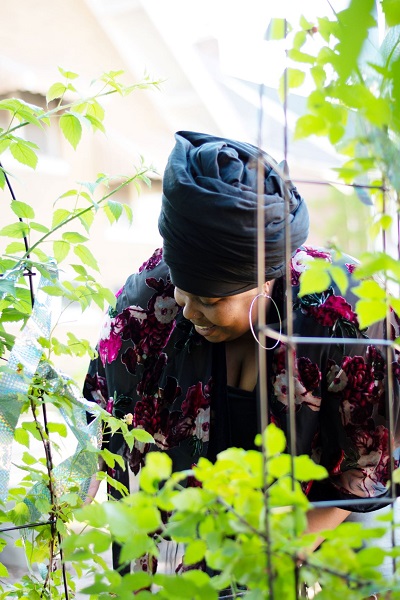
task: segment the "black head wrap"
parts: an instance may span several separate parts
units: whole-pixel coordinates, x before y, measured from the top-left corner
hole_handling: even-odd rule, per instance
[[[257,286],[257,264],[256,257],[257,235],[257,163],[261,153],[264,166],[265,255],[265,281],[279,277],[284,273],[285,241],[285,192],[289,198],[290,239],[293,252],[307,239],[309,224],[308,212],[305,203],[288,177],[283,181],[276,171],[283,172],[272,158],[253,145],[200,133],[180,131],[175,135],[176,143],[169,157],[163,180],[162,210],[159,219],[159,228],[164,244],[164,259],[170,269],[173,283],[182,290],[204,297],[221,297],[241,293]]]

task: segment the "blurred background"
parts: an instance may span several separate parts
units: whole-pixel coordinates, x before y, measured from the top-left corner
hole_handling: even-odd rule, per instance
[[[132,186],[119,192],[116,199],[131,206],[134,217],[132,227],[123,219],[111,227],[103,215],[98,215],[92,230],[90,247],[100,263],[102,283],[116,292],[130,274],[162,243],[156,228],[161,196],[161,176],[177,130],[195,130],[259,144],[279,162],[284,156],[284,111],[277,90],[283,67],[284,49],[279,42],[266,42],[269,20],[273,17],[285,17],[296,26],[300,12],[311,20],[347,6],[346,0],[304,0],[300,6],[297,0],[282,0],[277,7],[266,1],[204,0],[200,3],[178,0],[3,0],[0,60],[0,98],[18,97],[38,105],[46,106],[45,95],[51,84],[62,79],[58,67],[78,73],[85,85],[105,71],[124,69],[126,82],[137,83],[146,75],[161,82],[158,90],[140,90],[125,98],[114,96],[104,99],[106,134],[85,132],[75,153],[55,126],[45,132],[30,126],[21,134],[40,146],[39,162],[35,171],[23,167],[8,154],[3,154],[3,166],[13,174],[12,182],[17,198],[34,206],[37,221],[45,222],[57,198],[80,181],[94,181],[100,172],[116,175],[132,172],[132,167],[143,155],[145,163],[154,165],[159,175],[153,175],[151,188],[143,186],[139,194]],[[355,257],[368,245],[364,218],[370,210],[346,187],[321,183],[335,180],[332,168],[338,165],[338,158],[328,143],[320,138],[294,142],[292,138],[294,124],[306,105],[306,89],[302,95],[290,94],[287,107],[288,159],[291,175],[310,208],[312,223],[309,243],[324,245],[332,241]],[[101,310],[94,308],[81,315],[80,308],[73,308],[63,315],[61,330],[72,331],[95,344],[102,321]],[[81,383],[87,367],[87,359],[64,359],[61,367]],[[2,206],[9,206],[9,192],[0,190]]]

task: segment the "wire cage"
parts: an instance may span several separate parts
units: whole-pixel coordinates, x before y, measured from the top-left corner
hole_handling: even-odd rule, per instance
[[[258,347],[259,381],[259,413],[262,432],[267,428],[269,411],[267,360],[265,346],[267,337],[273,340],[280,340],[287,346],[287,372],[291,374],[295,373],[294,354],[299,345],[303,343],[321,346],[328,346],[339,342],[355,344],[354,338],[300,337],[294,333],[293,312],[291,308],[293,303],[292,290],[289,284],[286,289],[286,298],[285,331],[279,334],[265,323],[265,314],[260,305],[258,312],[258,333],[261,343]],[[390,473],[390,484],[387,495],[384,499],[370,498],[350,500],[336,500],[315,502],[312,506],[325,508],[357,505],[390,505],[394,508],[396,501],[396,488],[393,483],[394,461],[393,435],[389,435]],[[263,180],[263,164],[260,156],[258,182],[259,186],[257,251],[258,269],[258,285],[261,290],[264,280],[265,246],[264,219],[262,194]],[[288,380],[288,446],[291,457],[296,456],[297,438],[295,415],[296,410],[295,399],[294,378],[290,376]],[[268,530],[270,509],[267,485],[265,486],[266,536],[266,576],[270,582],[268,599],[279,600],[274,593],[274,574],[272,566],[272,549]],[[393,372],[388,368],[387,373],[386,413],[388,418],[390,434],[394,431],[395,419],[394,408],[391,400],[394,396]],[[290,282],[290,266],[291,252],[289,214],[289,196],[286,192],[285,249],[286,281]],[[363,345],[375,344],[384,348],[386,353],[386,364],[391,365],[393,348],[391,339],[357,339],[356,344]],[[296,598],[313,598],[319,590],[308,590],[302,582],[302,564],[296,564]],[[288,121],[287,117],[288,99],[287,73],[284,80],[284,100],[283,104],[284,118],[284,160],[288,158]],[[34,522],[18,526],[0,529],[0,534],[15,530],[46,526],[55,527],[55,522],[51,519],[44,522]],[[258,147],[263,148],[262,132],[263,128],[263,100],[264,88],[260,85],[260,99],[258,133]],[[393,509],[390,524],[391,545],[396,547],[396,517]],[[221,593],[220,598],[237,598],[246,596],[246,590],[233,592]],[[24,275],[28,277],[32,303],[34,305],[33,278],[36,274],[29,269]],[[315,180],[306,182],[311,185],[320,186],[332,185],[330,181]],[[52,446],[47,445],[46,458],[52,470]],[[387,188],[383,185],[379,186],[386,204],[390,202]],[[64,571],[64,586],[65,600],[70,599],[66,581],[65,566],[62,560]],[[387,232],[382,230],[382,246],[385,250],[388,246]],[[42,407],[44,424],[46,429],[47,420],[46,403]],[[292,464],[291,476],[293,488],[295,483],[294,461]],[[13,199],[15,199],[9,180],[6,175],[6,182]],[[386,317],[386,332],[390,331],[389,312]],[[353,184],[354,188],[370,188],[370,185]],[[397,571],[396,558],[393,556],[393,572]],[[399,257],[399,238],[395,243]],[[29,251],[27,239],[24,238],[26,251]],[[400,223],[397,219],[397,235],[400,230]],[[282,171],[281,178],[285,181],[286,175]],[[385,291],[389,282],[384,281]],[[319,572],[325,568],[318,565]],[[294,179],[294,183],[305,183]],[[307,569],[313,568],[307,563]],[[58,532],[59,542],[62,537]]]

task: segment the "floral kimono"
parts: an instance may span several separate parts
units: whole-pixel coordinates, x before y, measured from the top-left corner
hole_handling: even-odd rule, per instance
[[[149,450],[167,451],[172,459],[175,470],[189,469],[202,456],[214,457],[216,453],[230,445],[226,425],[228,412],[225,351],[224,343],[212,344],[196,333],[190,321],[186,320],[174,299],[174,288],[160,249],[135,273],[118,293],[116,309],[109,309],[98,345],[98,357],[92,361],[85,383],[84,396],[99,403],[117,418],[124,418],[136,428],[143,428],[153,436],[155,444],[136,442],[131,453],[118,433],[111,438],[109,449],[123,455],[135,475],[139,471]],[[325,482],[309,484],[305,490],[311,500],[374,499],[387,493],[386,485],[390,475],[388,404],[394,403],[395,424],[397,425],[399,363],[393,358],[394,397],[387,398],[387,366],[385,346],[376,343],[362,344],[358,340],[386,338],[385,323],[378,323],[361,332],[354,306],[356,298],[349,292],[343,298],[334,285],[322,293],[299,297],[299,280],[308,263],[316,258],[332,261],[331,253],[302,245],[291,259],[294,334],[299,338],[295,351],[294,393],[297,453],[309,455],[328,470],[329,477]],[[267,367],[269,419],[288,433],[288,376],[286,364],[287,346],[281,342],[267,354]],[[275,281],[273,296],[281,315],[285,315],[285,280],[281,278]],[[129,475],[117,467],[112,476],[129,487]],[[361,502],[349,509],[362,512],[375,509],[374,504]],[[312,337],[332,339],[330,344],[310,343]],[[398,336],[395,318],[387,338]],[[349,262],[345,265],[350,279],[355,265]],[[340,338],[352,338],[352,343],[342,342]],[[392,446],[399,445],[396,434]]]

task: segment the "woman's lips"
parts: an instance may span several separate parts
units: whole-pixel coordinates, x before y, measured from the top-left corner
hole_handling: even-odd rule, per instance
[[[201,335],[206,336],[210,335],[215,328],[217,326],[213,325],[207,326],[203,326],[195,325],[195,331]]]

